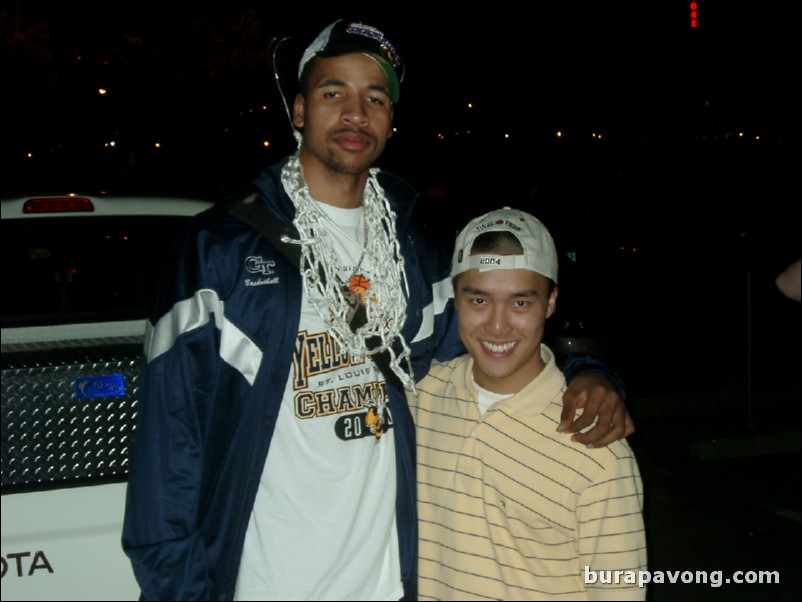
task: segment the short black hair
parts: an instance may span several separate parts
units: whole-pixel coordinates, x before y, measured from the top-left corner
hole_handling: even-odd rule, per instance
[[[525,253],[518,238],[510,232],[494,231],[484,233],[477,236],[471,248],[470,254],[473,255],[479,253],[492,253],[500,255],[517,255]]]

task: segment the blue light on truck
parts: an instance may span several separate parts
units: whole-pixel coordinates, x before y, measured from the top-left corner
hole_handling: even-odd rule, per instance
[[[75,379],[75,395],[76,399],[86,399],[106,397],[117,397],[124,396],[126,391],[125,382],[125,378],[123,374],[111,374],[106,375],[79,377]]]

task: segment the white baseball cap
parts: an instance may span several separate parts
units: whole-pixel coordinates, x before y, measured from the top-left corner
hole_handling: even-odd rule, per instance
[[[481,272],[499,269],[523,269],[535,272],[557,282],[558,258],[555,244],[551,235],[542,222],[529,213],[508,207],[489,212],[470,221],[458,235],[455,244],[451,272],[452,277],[474,268]],[[517,238],[523,249],[523,255],[500,255],[482,252],[471,255],[472,248],[477,237],[488,232],[508,232]]]

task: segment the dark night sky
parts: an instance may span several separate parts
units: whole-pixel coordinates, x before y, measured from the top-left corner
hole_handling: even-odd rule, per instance
[[[701,29],[691,32],[688,26],[688,3],[680,0],[624,3],[529,2],[524,9],[520,3],[493,3],[491,9],[432,14],[394,5],[392,10],[371,8],[353,13],[384,28],[408,63],[405,103],[433,111],[447,110],[447,103],[436,102],[432,95],[449,101],[475,97],[492,106],[526,95],[546,107],[566,103],[576,107],[628,103],[634,94],[646,100],[677,87],[694,86],[702,93],[781,100],[791,92],[791,49],[798,46],[791,34],[790,7],[784,2],[701,2]],[[187,43],[182,31],[199,16],[223,28],[235,25],[246,9],[252,7],[265,30],[285,33],[304,43],[340,13],[338,9],[312,10],[304,3],[293,9],[283,5],[277,14],[275,3],[227,2],[211,8],[201,3],[172,3],[143,0],[135,3],[17,2],[24,24],[49,19],[52,41],[85,50],[104,44],[113,44],[123,32],[163,46]]]
[[[439,133],[451,138],[469,131],[477,142],[462,148],[463,154],[492,157],[513,149],[516,155],[537,155],[544,141],[558,129],[585,134],[598,129],[612,142],[656,140],[669,135],[689,139],[700,136],[725,137],[740,131],[790,145],[790,130],[799,102],[796,85],[798,38],[787,2],[700,1],[700,29],[690,30],[688,2],[675,0],[628,3],[579,2],[493,3],[491,8],[434,14],[399,5],[363,4],[369,8],[352,12],[385,30],[406,61],[407,70],[396,115],[397,135],[388,148],[387,162],[405,164],[410,151],[421,154]],[[73,143],[93,128],[122,132],[127,125],[130,144],[142,144],[158,136],[188,141],[187,148],[197,150],[207,132],[234,131],[231,153],[269,135],[291,145],[290,131],[272,78],[267,47],[275,33],[293,38],[279,54],[282,71],[294,79],[294,60],[319,29],[341,15],[339,8],[311,9],[304,4],[234,1],[216,4],[139,1],[135,3],[3,2],[3,40],[14,40],[9,101],[16,118],[4,124],[4,153],[52,146],[51,134]],[[247,121],[237,116],[260,104],[269,106],[268,121]],[[47,46],[48,57],[26,55],[30,47]],[[100,102],[95,91],[100,83],[110,88],[109,97]],[[507,134],[512,142],[506,151],[495,146]],[[20,31],[37,44],[20,44]]]
[[[364,2],[368,8],[350,13],[384,29],[406,61],[407,69],[395,122],[399,129],[382,161],[424,189],[431,185],[477,188],[497,196],[522,197],[551,183],[571,181],[577,198],[588,195],[591,182],[614,182],[605,193],[627,209],[641,201],[639,187],[659,182],[665,197],[683,197],[684,178],[696,173],[704,190],[731,183],[715,197],[725,199],[752,193],[757,180],[771,183],[770,197],[778,197],[790,181],[794,123],[799,102],[795,75],[798,40],[787,2],[750,3],[700,0],[700,29],[690,30],[688,2],[667,0],[630,3],[578,2],[493,3],[491,8],[436,13]],[[3,155],[15,157],[32,150],[41,158],[115,135],[142,159],[155,138],[163,141],[162,157],[177,149],[197,174],[222,181],[198,180],[200,186],[228,187],[247,178],[292,145],[290,129],[273,80],[267,48],[274,34],[289,35],[293,40],[278,54],[283,73],[294,80],[294,60],[317,32],[341,14],[339,9],[312,10],[301,4],[236,1],[215,4],[139,1],[135,3],[23,2],[3,3],[2,24],[5,50],[12,47],[8,102],[16,118],[3,122]],[[739,134],[760,135],[762,143],[731,157],[734,147],[700,146],[699,139],[719,143]],[[603,132],[609,148],[603,153],[587,148],[590,132]],[[553,147],[553,133],[564,129],[571,152]],[[464,175],[485,171],[484,188]],[[98,99],[98,84],[109,87],[109,97]],[[274,142],[269,152],[259,147],[266,136]],[[749,170],[750,184],[734,183]],[[267,105],[265,115],[247,111]],[[192,182],[182,174],[173,181]]]
[[[780,140],[790,146],[790,130],[799,102],[795,79],[798,40],[787,3],[776,1],[753,3],[700,0],[700,29],[690,30],[688,2],[678,0],[627,3],[579,2],[493,3],[491,8],[436,13],[364,2],[368,8],[351,13],[386,30],[408,66],[395,119],[398,131],[384,160],[426,186],[440,174],[423,174],[426,169],[443,172],[439,162],[498,157],[520,170],[515,161],[540,157],[557,128],[576,138],[599,130],[611,143],[653,141],[672,135],[674,148],[697,136],[726,137],[741,131],[762,135],[765,145]],[[80,140],[93,141],[91,129],[116,133],[136,148],[161,136],[167,149],[183,143],[190,154],[210,144],[196,160],[213,162],[240,154],[243,159],[226,167],[233,181],[270,157],[261,152],[248,154],[266,136],[273,138],[276,154],[291,145],[290,130],[271,74],[268,43],[277,33],[293,39],[278,55],[284,73],[294,81],[294,61],[313,36],[341,13],[339,9],[312,10],[304,4],[234,1],[216,4],[139,1],[135,3],[21,2],[3,3],[2,24],[5,48],[12,47],[8,102],[16,118],[3,124],[3,152],[16,153],[74,145]],[[448,143],[469,131],[474,140],[458,149],[429,148],[441,133]],[[267,120],[243,119],[241,114],[261,105],[268,106]],[[437,161],[421,160],[411,169],[408,156],[425,157],[435,152]],[[102,101],[95,90],[100,83],[111,90]],[[214,139],[225,127],[229,135],[226,141]],[[508,134],[510,142],[504,149],[497,146]],[[235,174],[232,166],[247,166]]]

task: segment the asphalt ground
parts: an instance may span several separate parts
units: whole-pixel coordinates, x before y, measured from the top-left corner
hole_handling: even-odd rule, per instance
[[[684,395],[677,391],[666,396],[636,397],[627,400],[638,430],[630,439],[643,476],[649,568],[653,576],[661,572],[665,582],[648,585],[647,600],[801,600],[800,573],[800,497],[798,481],[800,470],[800,394],[798,375],[787,384],[755,382],[749,390],[737,389],[704,390]]]

